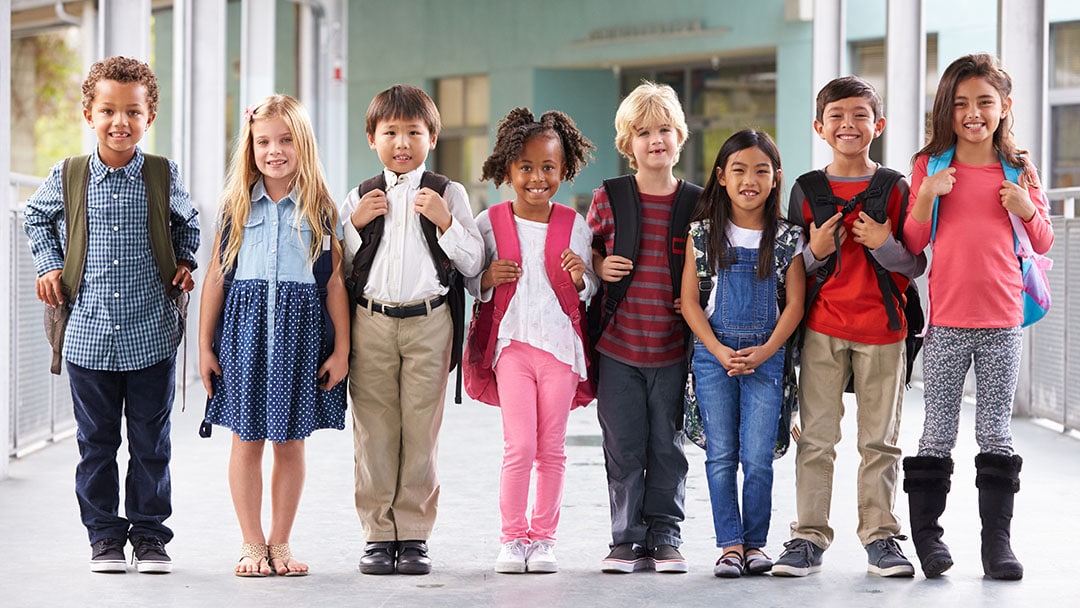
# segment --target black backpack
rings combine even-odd
[[[603,184],[609,200],[615,225],[613,250],[605,255],[619,255],[635,261],[639,250],[642,212],[641,203],[634,176],[626,175],[605,180]],[[667,251],[672,281],[673,297],[679,297],[689,224],[703,189],[699,186],[684,180],[679,183],[672,210]],[[634,274],[634,270],[617,282],[602,282],[601,287],[590,303],[587,314],[591,345],[595,346],[625,296]],[[603,238],[595,237],[592,248],[602,252],[606,249]]]
[[[448,288],[447,297],[453,324],[450,370],[458,369],[455,392],[455,403],[462,404],[462,386],[461,363],[465,329],[465,292],[464,279],[439,245],[437,226],[421,214],[420,220],[423,233],[431,254],[440,283]],[[377,216],[359,231],[363,243],[354,256],[352,273],[345,279],[346,288],[350,296],[350,301],[354,308],[366,287],[372,263],[384,233],[385,216]],[[443,196],[451,181],[448,177],[427,170],[421,175],[420,188],[429,188]],[[364,181],[358,187],[360,197],[375,189],[386,190],[387,186],[384,173],[380,173],[374,177]]]
[[[802,175],[796,180],[809,203],[814,223],[819,226],[839,211],[845,216],[855,211],[860,202],[864,212],[877,222],[886,222],[888,200],[894,187],[903,176],[895,170],[879,166],[866,189],[847,201],[835,196],[824,171],[816,170]],[[910,385],[915,358],[921,348],[923,339],[919,336],[925,320],[916,283],[913,279],[902,294],[889,272],[879,264],[868,249],[864,247],[864,253],[874,269],[891,330],[901,328],[900,313],[907,320],[905,384]],[[841,271],[839,235],[836,250],[816,272],[814,283],[807,294],[805,305],[807,315],[825,281]],[[801,202],[789,201],[789,217],[798,220],[802,219]],[[894,234],[902,234],[906,213],[903,209]],[[854,392],[853,379],[849,378],[845,392]]]

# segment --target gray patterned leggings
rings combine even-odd
[[[976,413],[975,436],[981,452],[1008,455],[1013,453],[1010,427],[1013,399],[1016,388],[1022,351],[1022,327],[1000,328],[957,328],[930,325],[923,351],[925,417],[923,434],[919,443],[918,456],[949,457],[956,442],[965,378],[973,360],[976,382]]]

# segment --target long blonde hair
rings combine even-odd
[[[251,189],[262,176],[255,163],[252,132],[252,125],[255,121],[281,117],[292,134],[299,164],[292,185],[299,195],[299,211],[308,222],[313,233],[308,256],[313,263],[319,255],[324,238],[328,235],[333,236],[338,220],[337,211],[329,192],[319,158],[315,138],[308,113],[299,101],[289,95],[272,95],[251,106],[245,111],[239,135],[232,155],[225,189],[222,195],[219,214],[221,231],[229,230],[228,243],[221,255],[220,263],[223,274],[235,266],[243,239],[242,227],[246,224],[251,210]],[[340,253],[342,247],[336,238],[331,238],[333,250]]]

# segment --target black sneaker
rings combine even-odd
[[[163,541],[155,537],[140,537],[132,539],[133,551],[132,561],[139,573],[170,573],[172,569],[172,561],[165,549]]]
[[[773,576],[801,577],[820,571],[824,549],[805,539],[795,538],[784,544],[785,549],[772,567],[771,572]]]
[[[640,570],[648,569],[650,564],[644,548],[633,543],[617,544],[602,561],[601,570],[606,573],[630,573]]]
[[[910,561],[905,557],[896,540],[907,540],[906,536],[899,535],[873,541],[865,547],[868,554],[868,572],[884,577],[914,577],[914,568]]]
[[[91,572],[112,573],[121,573],[126,572],[126,559],[124,553],[124,541],[108,538],[92,544],[92,555],[90,563]]]
[[[685,573],[689,570],[685,559],[676,547],[669,545],[661,545],[647,552],[656,572],[679,573]]]

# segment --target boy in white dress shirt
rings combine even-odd
[[[355,452],[355,504],[368,542],[358,568],[364,574],[428,574],[432,568],[426,544],[435,522],[439,490],[436,468],[438,438],[455,335],[450,306],[459,277],[480,274],[484,258],[483,243],[473,218],[465,187],[424,169],[427,155],[436,145],[440,124],[439,112],[430,97],[421,89],[406,85],[396,85],[376,95],[366,113],[366,131],[370,145],[386,169],[350,192],[340,210],[345,232],[345,272],[353,304],[350,376]]]

